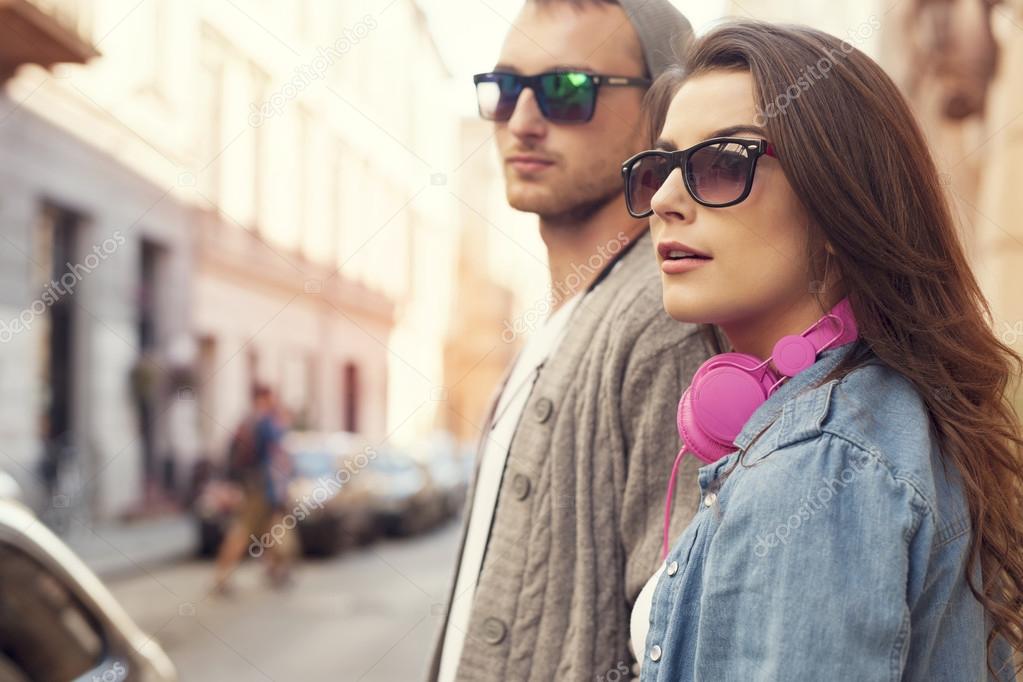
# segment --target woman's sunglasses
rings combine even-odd
[[[737,204],[747,198],[751,190],[757,161],[763,155],[777,157],[773,147],[768,141],[725,137],[707,139],[687,149],[675,151],[652,150],[641,152],[627,160],[622,166],[627,207],[630,215],[639,219],[653,214],[651,206],[652,198],[676,168],[682,169],[683,182],[688,192],[696,202],[709,207],[724,207]]]
[[[594,74],[578,71],[562,71],[558,70],[529,76],[505,72],[491,72],[474,75],[481,118],[494,121],[508,121],[513,114],[519,95],[527,87],[532,89],[542,115],[551,122],[578,123],[589,121],[594,113],[598,89],[602,86],[621,87],[643,87],[651,85],[649,79]]]

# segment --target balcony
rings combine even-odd
[[[51,0],[36,2],[25,0],[0,0],[0,83],[6,82],[22,64],[36,64],[49,68],[58,63],[84,63],[100,54],[79,29],[80,15],[73,4]]]

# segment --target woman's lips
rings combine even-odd
[[[677,241],[671,240],[658,243],[657,251],[661,261],[661,271],[666,274],[677,274],[689,271],[699,267],[713,259],[708,254],[695,248]]]
[[[684,259],[663,260],[661,264],[662,273],[667,274],[680,274],[700,267],[710,262],[711,259],[693,258],[682,258]]]

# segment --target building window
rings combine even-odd
[[[43,207],[35,232],[35,249],[32,290],[36,300],[49,304],[36,323],[38,348],[36,374],[43,398],[37,417],[43,449],[42,474],[48,495],[66,492],[64,488],[80,464],[77,457],[78,404],[74,397],[77,392],[80,373],[76,360],[80,321],[71,298],[80,295],[85,271],[79,261],[79,238],[85,218],[68,210],[49,204]]]
[[[200,158],[206,165],[199,173],[198,186],[201,194],[218,210],[222,199],[222,185],[220,176],[222,169],[221,153],[223,142],[223,95],[225,83],[224,66],[224,49],[220,41],[211,29],[205,28],[202,33],[201,41],[199,82],[197,88],[201,119],[202,138],[200,142]]]

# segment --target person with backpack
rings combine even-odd
[[[222,595],[230,592],[230,579],[247,549],[253,557],[266,557],[268,574],[273,584],[279,586],[289,582],[293,539],[288,532],[271,532],[275,525],[281,524],[287,500],[287,486],[290,479],[290,466],[281,445],[285,430],[272,389],[264,385],[258,385],[253,389],[252,410],[239,424],[231,440],[228,451],[227,476],[241,487],[243,494],[241,505],[222,543],[217,557],[214,590]]]

